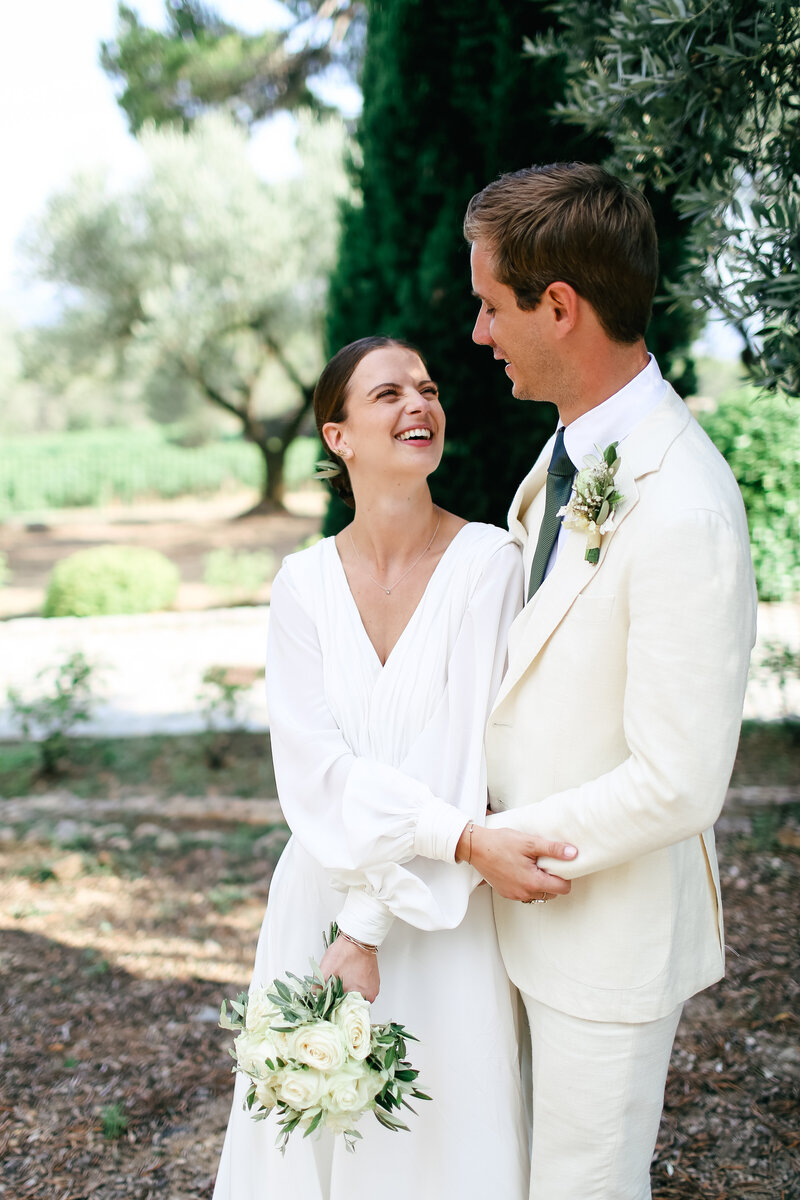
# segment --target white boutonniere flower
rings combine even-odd
[[[588,455],[584,458],[585,468],[576,474],[573,494],[568,504],[560,508],[557,515],[562,518],[565,529],[585,532],[587,536],[584,560],[594,565],[598,564],[602,536],[613,529],[615,511],[624,498],[616,489],[614,480],[621,461],[617,453],[617,442],[613,442],[603,451],[596,447],[597,455]]]

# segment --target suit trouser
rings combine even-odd
[[[648,1200],[650,1196],[650,1164],[657,1137],[671,1050],[683,1004],[658,1021],[636,1024],[588,1021],[554,1010],[523,993],[531,1033],[533,1138],[530,1200]]]

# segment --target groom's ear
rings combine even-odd
[[[563,281],[555,281],[546,288],[542,298],[541,303],[547,306],[553,320],[555,336],[563,336],[572,331],[577,323],[579,309],[581,299],[575,289],[569,284]]]

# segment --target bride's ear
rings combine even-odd
[[[345,459],[351,457],[352,451],[347,444],[344,431],[340,424],[333,422],[327,422],[322,427],[322,432],[323,438],[329,450],[341,458]]]

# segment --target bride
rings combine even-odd
[[[486,716],[502,675],[507,630],[521,603],[522,573],[519,552],[507,533],[493,526],[468,522],[433,505],[427,481],[442,457],[445,418],[436,387],[418,351],[395,339],[371,336],[345,347],[328,363],[315,390],[316,425],[331,455],[334,487],[356,510],[345,531],[286,558],[272,588],[266,684],[279,800],[293,834],[274,872],[252,983],[266,985],[289,970],[305,975],[310,957],[321,958],[323,933],[335,918],[340,934],[321,960],[322,969],[372,1000],[373,1021],[401,1021],[419,1040],[410,1047],[421,1087],[433,1097],[409,1120],[411,1133],[391,1133],[365,1114],[356,1153],[347,1153],[342,1137],[290,1138],[284,1158],[276,1149],[274,1120],[254,1122],[242,1108],[247,1081],[239,1076],[213,1200],[373,1200],[435,1200],[452,1195],[462,1200],[521,1200],[528,1195],[528,1138],[519,1073],[515,1001],[497,948],[490,892],[468,860],[500,855],[526,890],[564,893],[569,884],[536,868],[536,855],[563,849],[508,830],[485,830],[486,793],[483,739]]]

